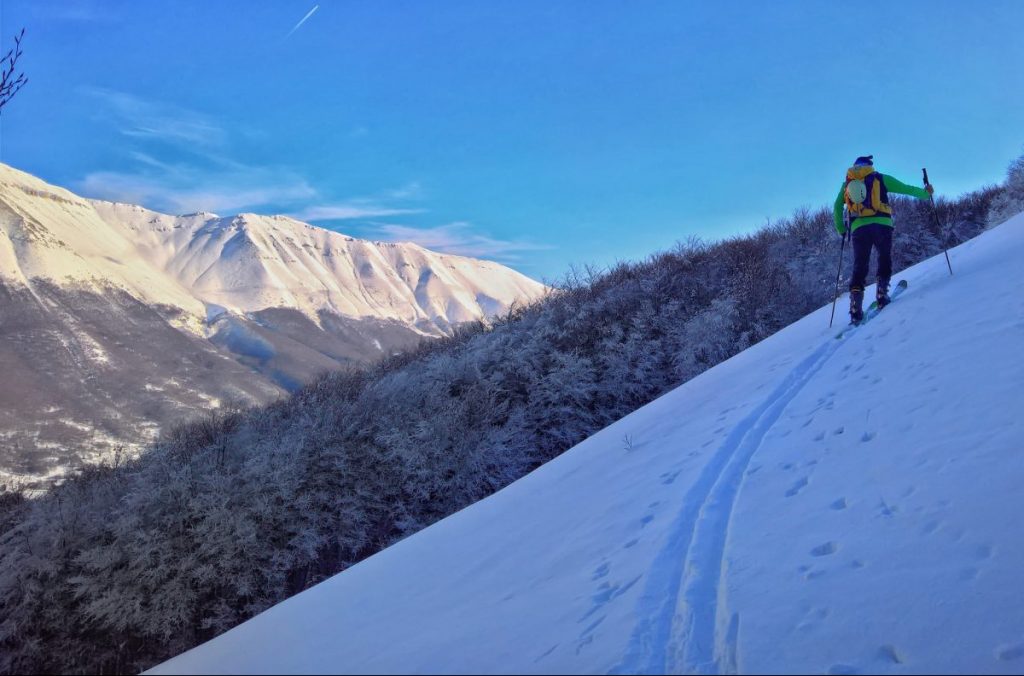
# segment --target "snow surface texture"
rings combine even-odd
[[[836,341],[826,307],[615,423],[516,483],[158,668],[151,673],[431,673],[633,673],[696,672],[821,673],[1020,672],[1024,667],[1024,606],[1021,602],[1024,549],[1017,518],[1024,506],[1024,425],[1021,421],[1024,329],[1023,215],[949,252],[956,276],[950,277],[942,255],[903,272],[910,289],[869,324]]]

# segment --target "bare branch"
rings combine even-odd
[[[23,53],[21,46],[25,31],[24,27],[15,38],[15,46],[6,53],[0,61],[3,65],[0,69],[0,111],[28,81],[23,71],[15,76],[17,62]]]

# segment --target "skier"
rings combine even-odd
[[[872,248],[878,249],[877,286],[876,298],[879,309],[889,303],[888,289],[892,272],[891,252],[893,227],[891,207],[888,200],[888,192],[903,194],[927,200],[935,189],[928,183],[924,189],[906,185],[893,177],[876,172],[873,165],[873,155],[857,157],[853,167],[848,169],[846,179],[835,201],[834,220],[836,230],[843,237],[850,233],[854,255],[854,263],[850,283],[850,315],[852,324],[859,324],[864,317],[863,306],[864,292]],[[843,213],[844,205],[846,209],[845,220]]]

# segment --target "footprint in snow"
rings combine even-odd
[[[861,442],[868,442],[874,439],[877,433],[871,432],[865,432],[861,438]]]
[[[845,428],[843,426],[839,426],[833,433],[835,435],[841,435],[845,432]]]
[[[842,510],[847,508],[848,504],[845,497],[837,499],[830,504],[830,508],[833,510]]]
[[[1002,646],[996,650],[996,658],[1002,661],[1008,661],[1017,660],[1024,657],[1024,643],[1011,646]]]
[[[894,664],[901,664],[905,663],[893,645],[884,645],[879,648],[879,657],[884,661]]]
[[[604,577],[607,576],[610,571],[610,563],[604,563],[597,568],[593,571],[591,579],[595,581]]]
[[[817,557],[825,556],[833,554],[838,550],[838,545],[834,542],[830,541],[813,548],[810,552],[811,555]]]
[[[605,616],[602,616],[595,621],[585,629],[581,635],[581,638],[589,635],[605,620]]]
[[[578,623],[585,622],[609,603],[622,595],[631,589],[643,576],[639,575],[624,584],[605,582],[598,586],[597,591],[591,596],[592,604],[591,608],[578,620]],[[585,630],[584,634],[589,633],[592,629],[604,619],[603,615],[600,619]]]
[[[577,657],[581,653],[582,649],[593,642],[593,635],[588,635],[577,643],[576,652]]]
[[[535,663],[539,662],[548,656],[552,653],[561,645],[557,643],[540,655],[534,660],[534,664]]]
[[[808,485],[808,477],[803,477],[793,484],[787,492],[786,490],[785,497],[793,497],[800,493],[802,489]]]

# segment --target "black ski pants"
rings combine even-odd
[[[858,228],[853,232],[851,237],[854,256],[853,272],[850,281],[850,289],[865,289],[872,248],[878,249],[878,257],[877,278],[878,282],[888,284],[892,274],[892,265],[891,254],[893,227],[881,224],[867,224]]]

